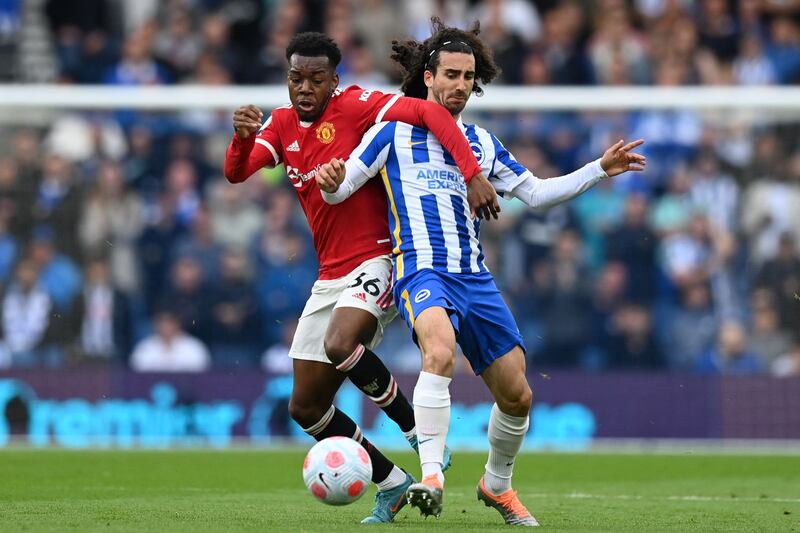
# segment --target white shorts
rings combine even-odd
[[[332,280],[317,280],[312,287],[311,295],[306,304],[299,320],[289,353],[290,358],[332,363],[325,354],[324,339],[333,310],[342,307],[351,307],[365,310],[378,319],[378,324],[374,337],[366,347],[371,349],[378,345],[382,339],[384,328],[398,314],[393,302],[391,281],[392,275],[392,262],[389,255],[374,258],[364,262],[346,276]]]

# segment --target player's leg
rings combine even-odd
[[[402,474],[403,473],[363,436],[362,431],[352,419],[333,405],[333,399],[345,377],[330,364],[317,361],[293,359],[293,389],[289,404],[289,413],[303,430],[318,441],[334,436],[344,436],[353,439],[362,444],[370,456],[373,466],[373,480],[379,487],[387,481],[395,469]],[[405,480],[404,473],[401,480]]]
[[[414,330],[422,355],[422,369],[414,391],[414,410],[417,427],[420,456],[423,477],[434,475],[443,483],[442,469],[444,450],[450,419],[450,402],[449,385],[452,377],[455,360],[455,333],[447,310],[439,306],[426,308],[415,320]]]
[[[325,337],[325,351],[329,359],[363,392],[397,424],[412,447],[418,452],[418,440],[415,429],[414,410],[389,370],[374,351],[382,338],[384,328],[397,314],[391,293],[392,263],[388,257],[380,257],[366,262],[353,271],[342,283],[341,292],[328,325]],[[450,450],[446,448],[443,469],[447,469],[451,463]]]
[[[370,456],[373,466],[373,480],[379,488],[376,498],[378,504],[366,521],[391,522],[394,516],[406,503],[404,496],[406,489],[415,481],[412,477],[396,466],[365,438],[356,423],[332,404],[335,395],[347,375],[335,368],[325,354],[324,345],[324,336],[334,308],[341,294],[341,284],[334,281],[318,282],[315,285],[301,317],[290,350],[290,355],[294,360],[294,385],[290,402],[290,413],[306,432],[318,440],[333,436],[346,436],[358,441],[364,446]]]
[[[455,331],[447,309],[436,306],[427,308],[420,312],[414,323],[414,330],[422,355],[422,369],[414,391],[414,409],[418,436],[420,460],[423,478],[421,482],[410,486],[408,492],[408,500],[411,505],[420,509],[421,514],[439,516],[442,510],[444,477],[443,469],[445,445],[450,423],[450,402],[449,385],[452,377],[455,360]]]
[[[529,426],[529,414],[532,402],[532,392],[525,376],[525,358],[521,347],[516,347],[511,351],[493,362],[481,375],[495,399],[488,428],[490,451],[484,478],[486,487],[494,494],[500,494],[511,488],[511,480],[515,458],[521,447]]]
[[[369,347],[379,327],[378,317],[360,308],[343,306],[334,309],[325,338],[325,351],[329,359],[335,364],[337,369],[345,374],[355,386],[363,392],[398,425],[407,440],[411,440],[415,434],[414,411],[389,370],[377,355]]]
[[[524,343],[512,314],[490,275],[479,275],[465,281],[465,293],[469,294],[469,311],[460,324],[459,343],[475,372],[483,378],[495,399],[488,427],[490,450],[485,476],[481,478],[477,488],[478,498],[499,511],[508,524],[533,526],[538,524],[519,500],[515,492],[510,487],[514,463],[529,426],[528,418],[532,400],[532,393],[525,375]]]
[[[515,525],[535,526],[539,524],[519,500],[516,493],[511,487],[512,475],[517,456],[529,427],[529,415],[532,403],[533,395],[525,374],[525,358],[522,348],[517,346],[508,353],[495,360],[483,371],[481,375],[495,399],[487,430],[490,449],[488,460],[485,466],[485,472],[477,488],[478,498],[499,511],[507,523]]]

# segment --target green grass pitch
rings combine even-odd
[[[71,451],[18,449],[0,451],[0,531],[307,531],[351,531],[362,527],[357,522],[370,511],[374,489],[353,505],[336,508],[317,503],[304,488],[301,477],[302,451]],[[522,499],[547,531],[800,531],[800,456],[563,454],[541,453],[524,455],[518,460],[514,484]],[[477,503],[474,490],[485,461],[485,454],[457,453],[446,483],[444,511],[440,519],[423,519],[415,509],[404,508],[393,525],[376,527],[383,530],[440,532],[507,530],[496,511]],[[390,454],[413,473],[419,471],[415,455]]]

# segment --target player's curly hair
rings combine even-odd
[[[487,85],[500,74],[500,69],[495,63],[492,51],[479,37],[480,29],[480,22],[476,20],[467,30],[446,26],[439,17],[431,17],[432,35],[423,42],[414,40],[392,41],[392,58],[405,70],[401,88],[404,95],[423,99],[427,98],[427,87],[424,82],[424,71],[429,70],[435,74],[439,63],[439,56],[442,51],[471,53],[475,57],[476,71],[476,79]],[[483,90],[476,81],[472,90],[479,96],[483,94]]]
[[[324,56],[328,57],[331,66],[335,69],[341,61],[342,54],[337,44],[329,37],[323,33],[315,32],[303,32],[295,35],[289,43],[286,49],[286,58],[288,62],[294,53],[305,57],[313,57]]]

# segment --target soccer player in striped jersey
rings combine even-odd
[[[425,515],[441,513],[444,478],[442,471],[443,452],[450,420],[450,385],[455,358],[455,346],[458,342],[476,374],[482,377],[495,399],[488,427],[490,451],[485,471],[477,486],[478,499],[499,511],[507,524],[538,526],[511,486],[512,469],[529,425],[532,392],[525,376],[524,344],[517,325],[485,265],[479,238],[479,221],[470,216],[464,187],[451,156],[427,130],[399,122],[384,122],[371,128],[346,163],[336,158],[322,167],[316,178],[326,202],[339,203],[378,174],[387,193],[394,262],[394,293],[400,315],[404,318],[422,352],[422,369],[413,396],[423,480],[409,487],[408,500]],[[600,158],[567,175],[542,181],[518,163],[495,136],[479,126],[462,123],[460,116],[471,93],[480,91],[475,78],[488,84],[497,74],[491,54],[478,37],[477,23],[469,32],[446,27],[435,18],[433,35],[424,42],[395,43],[395,57],[406,70],[403,93],[437,102],[448,109],[458,122],[489,179],[499,193],[518,198],[533,208],[544,208],[571,199],[607,177],[644,168],[645,158],[631,151],[644,141],[614,143]]]

